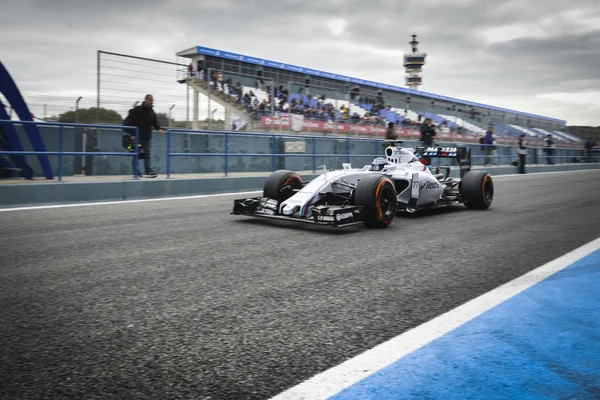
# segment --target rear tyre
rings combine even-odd
[[[362,210],[364,225],[370,228],[384,228],[391,224],[396,213],[397,205],[396,190],[391,180],[385,176],[379,175],[366,175],[358,181],[357,186],[354,192],[354,201],[355,205],[362,206]]]
[[[298,174],[292,171],[286,170],[277,170],[270,175],[264,185],[263,192],[263,196],[272,199],[282,202],[294,195],[294,189],[302,189],[302,180]]]
[[[484,210],[489,208],[493,202],[494,190],[494,186],[492,178],[490,174],[484,171],[469,171],[465,173],[460,184],[460,192],[464,203],[467,208],[474,209]]]

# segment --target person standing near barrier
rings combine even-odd
[[[545,150],[547,158],[547,161],[548,165],[554,165],[553,158],[553,150],[555,146],[554,143],[553,136],[550,134],[548,134],[545,140]]]
[[[485,161],[485,166],[493,165],[493,154],[495,150],[495,144],[494,146],[495,139],[493,135],[494,128],[491,126],[489,126],[483,139],[483,143],[485,151],[486,156]]]
[[[435,137],[436,133],[435,129],[432,125],[432,121],[430,118],[426,118],[423,123],[420,127],[421,139],[425,147],[429,147],[433,146],[433,138]],[[430,157],[423,157],[429,165],[431,162]]]
[[[130,110],[126,119],[125,125],[137,127],[139,131],[139,143],[144,154],[143,158],[146,177],[156,178],[157,174],[151,169],[151,150],[152,128],[154,128],[161,134],[165,133],[158,123],[156,114],[153,109],[153,97],[151,94],[147,94],[144,101],[141,105],[137,106]],[[135,173],[135,159],[133,156],[132,161],[133,173]],[[135,141],[135,136],[131,139]]]
[[[525,167],[527,152],[527,148],[524,143],[525,138],[525,134],[524,133],[519,136],[517,151],[519,158],[519,173],[521,174],[525,174]]]

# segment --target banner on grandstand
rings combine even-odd
[[[281,127],[285,129],[290,129],[295,131],[299,131],[303,129],[307,130],[342,133],[364,133],[378,135],[384,135],[386,131],[386,127],[378,126],[360,125],[318,121],[309,120],[305,120],[302,115],[291,114],[289,119],[287,116],[281,117],[276,116],[272,117],[264,115],[261,119],[261,125],[264,127]],[[409,137],[419,135],[418,130],[399,128],[395,131],[401,136]],[[300,124],[300,129],[297,128]],[[291,128],[290,126],[291,119]]]
[[[302,131],[302,130],[304,126],[304,116],[302,115],[292,114],[290,115],[291,125],[291,130],[298,132]]]
[[[299,119],[295,119],[294,113],[290,117],[286,116],[276,117],[265,116],[261,117],[261,125],[266,128],[276,128],[291,129],[297,131],[297,124],[301,122],[302,129],[318,132],[328,132],[356,134],[370,134],[376,136],[384,136],[387,128],[380,126],[376,126],[327,122],[309,120]],[[441,139],[454,141],[477,142],[482,135],[452,133],[448,131],[442,131],[438,130],[436,137],[437,142]],[[409,140],[420,140],[420,133],[417,126],[413,128],[395,128],[396,134],[400,137]],[[517,139],[501,138],[497,138],[498,144],[508,144],[515,143]]]

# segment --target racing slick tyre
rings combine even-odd
[[[472,171],[466,172],[460,184],[460,193],[466,208],[483,210],[488,209],[492,204],[494,192],[494,186],[492,178],[490,174],[484,171]]]
[[[354,204],[362,207],[364,225],[370,228],[383,228],[390,225],[396,213],[397,205],[396,190],[391,180],[384,176],[375,174],[373,175],[366,175],[359,180],[354,191]]]
[[[272,199],[282,202],[288,199],[295,193],[294,189],[302,189],[302,180],[298,174],[292,171],[286,170],[277,170],[270,175],[264,185],[263,192],[263,196]]]

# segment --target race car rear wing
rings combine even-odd
[[[437,158],[452,158],[456,160],[460,170],[460,177],[462,178],[464,174],[471,169],[471,150],[464,146],[420,146],[416,148],[416,152],[420,157]]]

